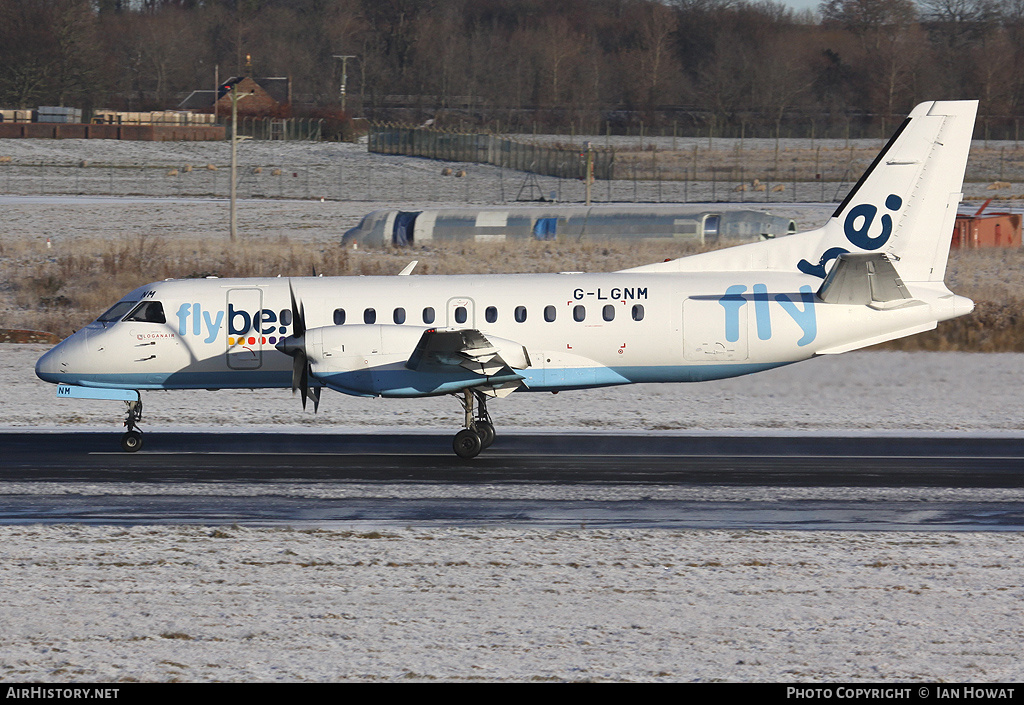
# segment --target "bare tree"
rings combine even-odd
[[[917,22],[917,10],[912,0],[827,0],[819,5],[824,25],[838,25],[858,38],[861,54],[855,59],[866,78],[865,98],[870,102],[863,107],[887,117],[905,109],[907,87],[913,85],[913,76],[922,52]]]
[[[951,96],[959,96],[972,89],[974,84],[975,70],[971,47],[988,39],[997,26],[999,12],[996,0],[920,0],[922,19],[935,48],[937,60],[942,69],[940,76],[944,93]]]

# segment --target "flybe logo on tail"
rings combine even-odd
[[[282,319],[288,311],[282,311],[281,318],[274,310],[264,309],[251,313],[242,309],[235,309],[232,304],[228,304],[227,313],[223,310],[212,312],[204,309],[200,303],[182,303],[176,313],[178,320],[178,333],[182,336],[190,335],[203,336],[203,343],[211,343],[216,340],[221,329],[226,323],[228,335],[236,336],[252,332],[256,334],[287,333],[287,326]]]
[[[880,227],[873,228],[875,219],[878,214],[878,209],[875,205],[864,203],[850,209],[844,221],[844,233],[848,241],[857,248],[870,251],[879,249],[886,244],[892,234],[893,224],[892,216],[888,213],[883,213],[879,219]],[[850,251],[841,247],[831,247],[823,253],[817,265],[801,259],[797,266],[801,272],[823,278],[827,275],[827,263]],[[891,193],[885,200],[885,208],[893,212],[899,211],[903,204],[902,197]]]

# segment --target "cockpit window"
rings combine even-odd
[[[143,301],[130,313],[123,320],[127,321],[157,323],[164,324],[166,320],[162,303],[158,301]]]
[[[97,321],[103,323],[119,321],[125,314],[137,305],[138,301],[121,301],[114,305],[98,318]]]

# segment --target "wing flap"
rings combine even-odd
[[[450,371],[458,367],[485,377],[512,374],[514,369],[524,369],[530,366],[529,356],[524,346],[516,343],[495,338],[490,340],[476,329],[452,330],[427,329],[422,335],[414,351],[405,366],[412,371]]]

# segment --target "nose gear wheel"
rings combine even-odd
[[[121,438],[121,448],[127,452],[137,452],[143,445],[142,433],[137,424],[141,421],[143,409],[141,399],[138,401],[131,401],[125,402],[127,406],[126,416],[124,423],[126,431]]]

